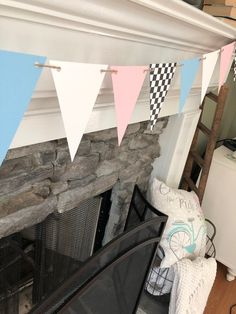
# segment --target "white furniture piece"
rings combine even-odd
[[[235,280],[236,274],[236,249],[235,245],[236,233],[236,159],[231,158],[228,156],[232,156],[232,151],[223,146],[221,146],[215,150],[211,166],[202,206],[205,216],[211,220],[215,225],[217,229],[215,241],[216,249],[216,259],[223,264],[228,267],[227,281]]]

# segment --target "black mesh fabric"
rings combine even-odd
[[[121,314],[128,313],[133,313],[145,283],[161,234],[168,217],[161,217],[149,220],[126,232],[109,243],[89,259],[67,280],[60,286],[39,306],[31,311],[35,314],[42,313],[96,313],[100,314],[113,313],[117,313]]]
[[[22,285],[23,284],[21,280],[24,275],[24,268],[22,262],[22,257],[17,248],[17,247],[22,248],[21,237],[16,234],[0,240],[0,314],[19,314],[19,294],[18,292]]]

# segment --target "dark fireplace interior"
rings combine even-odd
[[[11,235],[0,240],[0,313],[18,314],[27,313],[33,305],[38,304],[58,286],[74,272],[75,272],[84,261],[102,247],[103,239],[111,205],[111,189],[100,195],[87,200],[82,203],[76,208],[64,213],[52,213],[42,222],[20,232]]]

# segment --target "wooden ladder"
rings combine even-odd
[[[206,186],[207,181],[211,163],[216,144],[218,132],[223,114],[224,108],[226,101],[228,93],[228,88],[224,84],[221,88],[218,96],[211,92],[205,96],[203,103],[200,107],[202,110],[196,130],[193,139],[183,173],[182,180],[180,186],[182,189],[189,190],[193,190],[198,196],[201,204]],[[202,118],[206,97],[210,99],[216,103],[216,107],[211,129],[205,126],[202,122]],[[208,139],[205,153],[203,159],[197,151],[198,141],[198,136],[200,130],[206,135]],[[194,183],[191,177],[194,162],[199,165],[201,171],[198,180],[198,186]]]

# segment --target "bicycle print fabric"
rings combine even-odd
[[[155,178],[154,179],[149,190],[150,203],[160,211],[169,216],[160,244],[164,251],[165,256],[161,263],[161,268],[166,268],[171,266],[181,259],[186,258],[195,259],[196,257],[205,255],[206,237],[206,227],[205,220],[197,195],[193,192],[188,192],[184,190],[174,189],[170,188],[164,183]]]

